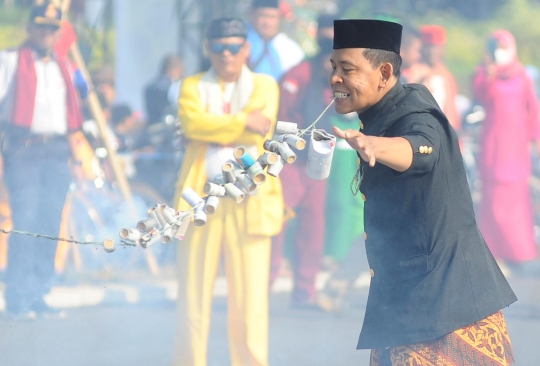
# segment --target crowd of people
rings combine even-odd
[[[279,276],[291,275],[294,282],[290,305],[300,309],[324,311],[316,289],[316,276],[322,270],[336,271],[347,257],[353,245],[368,242],[364,227],[365,194],[352,195],[350,182],[357,174],[362,156],[346,137],[336,143],[330,178],[320,181],[309,179],[305,171],[307,153],[299,152],[297,162],[285,166],[279,179],[269,179],[255,194],[239,204],[226,199],[203,228],[191,228],[185,240],[177,246],[178,294],[178,332],[175,345],[175,365],[206,365],[213,285],[223,256],[228,287],[228,321],[232,365],[266,365],[268,357],[268,293]],[[337,66],[329,60],[337,45],[334,30],[335,14],[320,14],[317,20],[317,55],[307,58],[298,43],[280,29],[282,14],[277,0],[253,0],[246,20],[225,17],[211,22],[206,32],[205,53],[210,61],[210,69],[195,75],[184,76],[181,57],[170,55],[165,58],[155,79],[148,82],[144,92],[146,122],[127,105],[115,104],[112,76],[95,83],[117,150],[146,149],[153,144],[145,131],[176,114],[186,143],[176,185],[176,195],[162,192],[179,211],[189,208],[179,195],[188,187],[203,196],[203,185],[217,176],[238,145],[246,146],[256,157],[262,153],[264,141],[272,137],[277,120],[294,122],[306,129],[337,96],[327,78]],[[2,177],[8,190],[14,228],[53,236],[58,234],[71,172],[81,168],[76,132],[83,130],[89,139],[100,137],[90,117],[83,121],[80,105],[82,85],[73,83],[74,67],[58,50],[62,12],[50,3],[32,8],[26,41],[18,48],[0,52],[0,103],[3,124]],[[515,39],[508,31],[497,30],[487,38],[486,53],[474,77],[475,100],[485,108],[478,161],[482,184],[482,197],[477,214],[480,229],[496,261],[513,273],[538,274],[534,214],[529,183],[531,146],[540,150],[540,110],[533,80],[518,59]],[[458,85],[445,63],[446,30],[438,24],[419,27],[405,26],[401,38],[401,73],[398,84],[424,84],[458,136],[463,127],[464,114],[458,107]],[[39,245],[39,239],[14,235],[10,239],[5,295],[8,313],[21,318],[32,314],[61,315],[42,300],[53,284],[55,244]],[[317,124],[327,131],[361,130],[374,116],[347,111],[343,113],[329,111]],[[169,163],[151,164],[140,169],[155,181],[149,182],[159,189],[159,172],[172,167]],[[505,306],[511,302],[512,295],[506,293]],[[292,255],[285,256],[288,241]]]

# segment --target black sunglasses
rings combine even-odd
[[[238,54],[245,43],[239,44],[234,44],[214,43],[210,43],[209,47],[212,54],[221,54],[226,50],[228,50],[231,54],[235,55]]]

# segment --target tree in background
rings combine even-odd
[[[540,28],[536,25],[540,17],[540,0],[471,0],[470,4],[478,4],[478,10],[473,6],[468,4],[469,0],[427,0],[423,1],[415,0],[373,0],[369,2],[358,2],[350,0],[339,0],[343,18],[389,17],[416,26],[420,26],[424,24],[438,24],[444,26],[448,33],[448,42],[446,52],[446,58],[449,69],[456,78],[460,92],[472,97],[471,80],[475,67],[482,58],[485,50],[485,39],[493,30],[501,28],[507,29],[515,35],[520,60],[525,64],[540,65],[540,49],[536,46],[540,40]]]

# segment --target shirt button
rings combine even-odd
[[[365,231],[363,235],[365,241],[366,239],[367,241],[367,234]]]
[[[370,276],[373,278],[375,274],[374,270],[372,269],[370,269]]]
[[[364,129],[364,125],[361,121],[360,125],[360,129],[363,130]]]

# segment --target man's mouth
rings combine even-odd
[[[335,91],[334,94],[334,98],[337,99],[344,99],[350,96],[350,93],[341,92]]]

